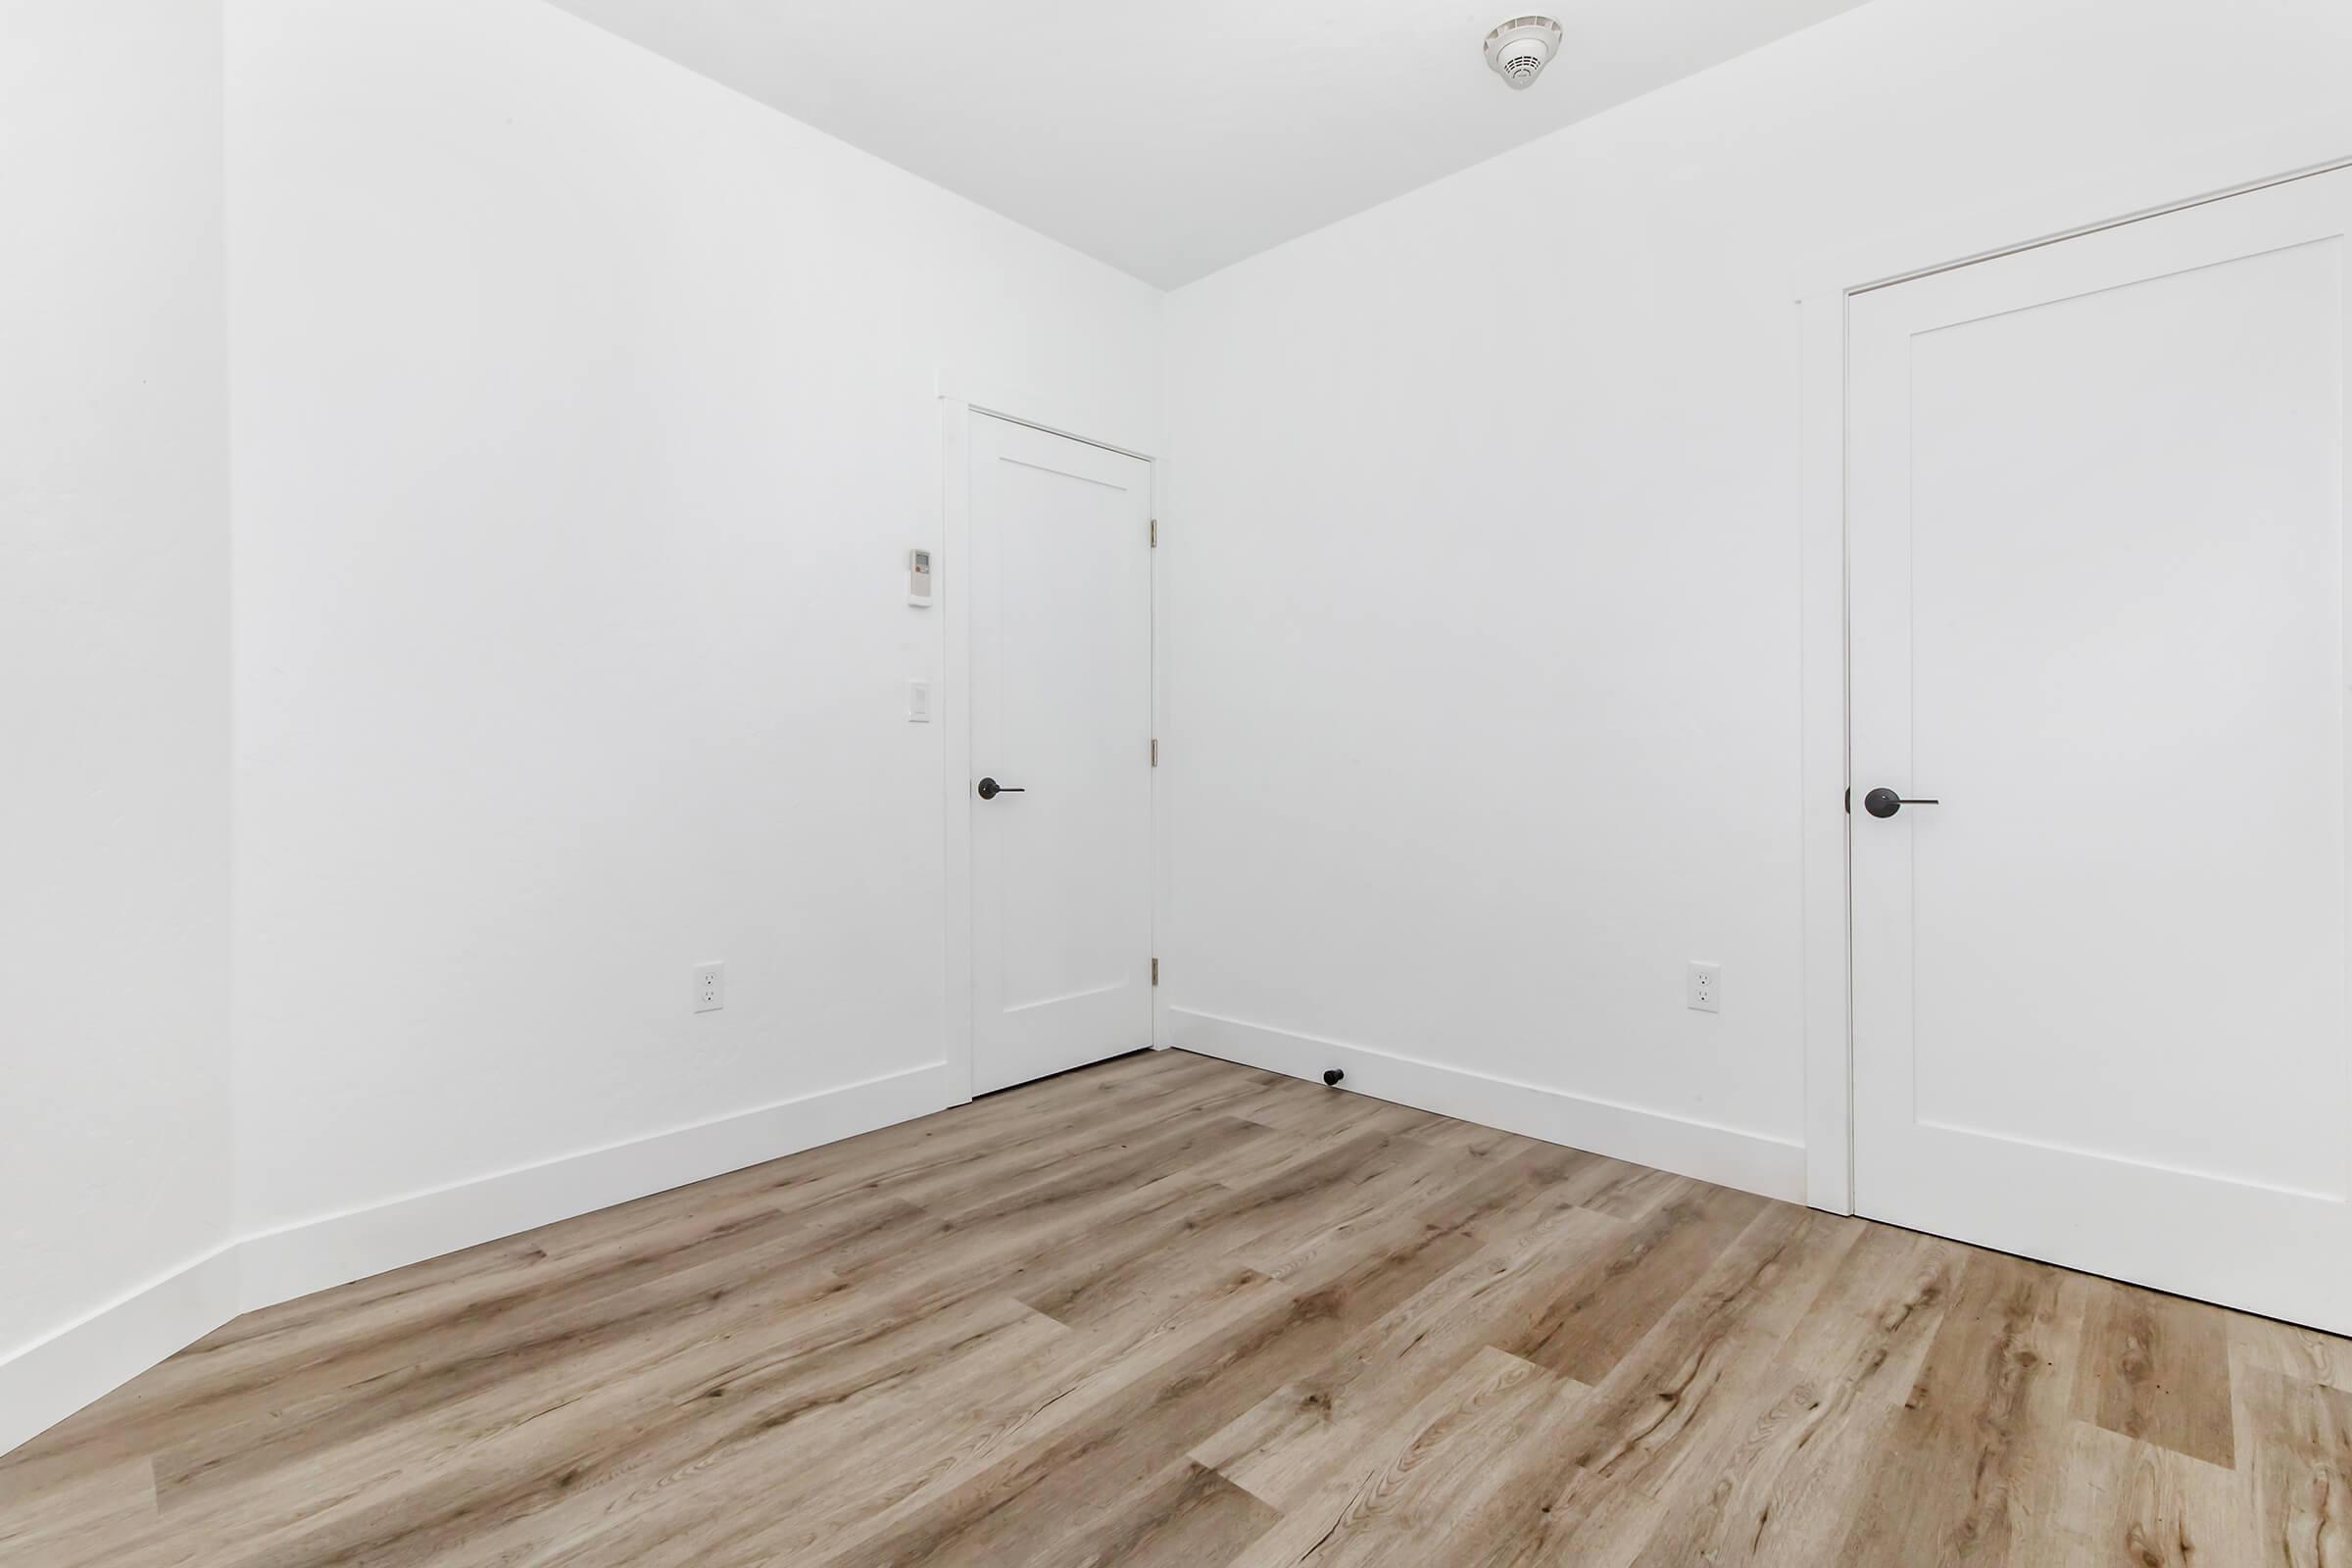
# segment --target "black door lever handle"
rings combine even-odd
[[[977,792],[982,800],[992,800],[1001,793],[1025,793],[1025,787],[1001,786],[993,777],[984,777],[977,786]]]
[[[1871,791],[1865,797],[1864,808],[1873,817],[1886,818],[1895,815],[1904,805],[1933,805],[1941,803],[1934,799],[1911,799],[1900,797],[1896,791],[1882,787]]]

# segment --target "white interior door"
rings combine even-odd
[[[2352,173],[2289,183],[1856,296],[1850,308],[1849,527],[1855,1204],[1866,1215],[2342,1332],[2352,1332],[2352,1056],[2346,1029],[2345,305]],[[1873,789],[1936,800],[1880,818],[1864,808]]]
[[[975,415],[970,439],[972,849],[975,1092],[986,1092],[1151,1045],[1151,469],[1147,462],[1017,424]]]

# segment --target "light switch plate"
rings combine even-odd
[[[908,680],[906,688],[906,718],[910,723],[928,723],[931,718],[931,686],[927,680]]]

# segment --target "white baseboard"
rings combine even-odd
[[[0,1362],[0,1455],[9,1451],[228,1321],[238,1310],[236,1248],[231,1244],[180,1267]]]
[[[945,1061],[299,1224],[232,1243],[0,1363],[0,1453],[6,1452],[239,1314],[406,1265],[931,1113],[953,1104]]]
[[[1801,1144],[1571,1094],[1357,1046],[1180,1007],[1169,1008],[1172,1042],[1178,1048],[1317,1082],[1327,1067],[1346,1071],[1346,1089],[1434,1112],[1788,1201],[1805,1200],[1805,1153]]]
[[[245,1239],[240,1247],[241,1309],[248,1311],[933,1112],[950,1104],[943,1061],[768,1106],[305,1222]]]

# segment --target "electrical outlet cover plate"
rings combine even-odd
[[[1687,1005],[1691,1009],[1709,1012],[1721,1012],[1721,964],[1691,959],[1687,968]]]
[[[713,962],[694,966],[694,1012],[720,1010],[724,1005],[725,979],[723,963]]]

